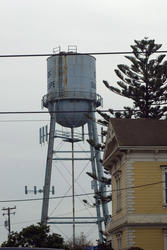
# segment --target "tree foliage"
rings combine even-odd
[[[8,240],[3,243],[2,242],[2,247],[33,247],[59,248],[63,248],[63,245],[64,241],[61,235],[55,233],[51,234],[49,234],[50,230],[49,226],[48,226],[40,224],[36,225],[31,225],[27,227],[22,229],[19,233],[17,232],[11,232],[11,233],[8,238]]]
[[[161,48],[162,44],[156,44],[154,40],[149,40],[146,38],[140,41],[134,40],[135,44],[131,46],[133,54],[133,56],[125,56],[125,58],[129,60],[130,66],[122,64],[117,65],[117,69],[114,71],[119,79],[117,83],[118,88],[111,85],[106,81],[103,81],[106,87],[118,95],[131,99],[133,102],[133,107],[124,107],[124,113],[118,112],[114,114],[116,118],[147,118],[160,119],[166,114],[167,110],[165,104],[167,101],[167,61],[164,61],[165,55],[163,54],[159,54],[154,59],[153,55]],[[103,114],[103,118],[108,122],[109,117],[105,114]],[[110,113],[113,114],[113,110],[110,110]]]
[[[98,245],[98,250],[115,250],[110,246],[106,244],[108,243],[103,243]]]
[[[75,239],[75,246],[73,246],[73,239],[68,240],[66,243],[66,245],[67,249],[72,250],[85,250],[86,248],[86,246],[91,246],[94,244],[91,241],[87,240],[87,239],[84,233],[82,231],[81,234],[77,237]]]

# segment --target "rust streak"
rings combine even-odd
[[[62,79],[63,81],[62,77],[62,73],[63,75],[62,70],[62,56],[59,56],[58,63],[58,73],[59,79],[58,83],[59,89],[59,95],[62,96],[62,90],[63,92],[62,85]]]
[[[68,71],[67,62],[67,58],[65,54],[64,59],[64,91],[66,93],[64,93],[66,97],[68,93],[68,75],[67,77],[68,73],[67,75]]]

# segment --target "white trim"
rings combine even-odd
[[[155,154],[154,152],[140,151],[137,152],[137,151],[133,152],[132,154],[132,151],[128,158],[129,160],[129,162],[134,163],[136,161],[155,161]],[[160,152],[156,153],[156,161],[167,161],[167,151],[165,152]]]
[[[121,174],[120,172],[115,176],[116,188],[116,212],[119,212],[121,210],[122,206],[122,198],[121,183]]]
[[[164,229],[164,250],[167,250],[167,229]]]
[[[167,146],[146,146],[142,145],[144,146],[121,146],[117,147],[120,149],[118,150],[125,150],[133,151],[135,150],[140,151],[144,150],[142,151],[157,151],[155,152],[163,151],[167,150]]]
[[[125,193],[126,199],[126,204],[127,214],[129,214],[133,213],[134,209],[134,190],[132,189],[128,189],[128,187],[130,187],[134,186],[134,174],[133,172],[134,168],[131,162],[128,162],[126,165],[125,173],[126,179],[126,195]]]
[[[167,169],[167,165],[161,165],[160,168],[161,166],[162,174],[162,178],[163,192],[162,191],[163,195],[163,206],[166,207],[167,207],[167,193],[166,184],[167,186],[166,179]]]
[[[118,250],[122,250],[122,232],[118,232],[120,233],[116,233],[117,244],[117,248]]]
[[[124,226],[127,227],[133,224],[135,227],[135,223],[138,228],[138,226],[142,226],[142,227],[146,225],[148,228],[148,226],[153,227],[164,227],[164,225],[167,225],[167,214],[136,214],[130,213],[127,215],[123,216],[120,218],[116,220],[113,220],[108,224],[107,229],[106,231],[109,233],[117,228]]]
[[[127,234],[126,243],[126,247],[129,248],[134,246],[135,242],[134,239],[135,241],[135,229],[129,228],[127,228]]]
[[[164,224],[166,223],[167,225],[167,212],[165,215],[165,213],[163,214],[131,214],[126,217],[127,219],[127,223],[139,223],[143,224],[141,223],[156,224]]]

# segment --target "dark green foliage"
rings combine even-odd
[[[111,86],[107,81],[103,81],[106,87],[115,93],[124,97],[131,99],[133,102],[133,107],[124,107],[124,112],[118,112],[114,114],[116,118],[146,118],[161,119],[165,115],[167,111],[167,107],[164,105],[167,101],[167,61],[164,61],[165,55],[160,54],[153,58],[153,54],[157,52],[161,48],[162,44],[155,44],[154,40],[144,39],[140,41],[135,40],[135,45],[131,46],[133,52],[133,56],[124,56],[129,60],[131,64],[130,66],[122,64],[118,65],[118,69],[114,70],[116,74],[120,80],[116,82],[119,88]],[[108,122],[108,118],[109,119],[106,115],[102,117]]]
[[[2,242],[2,247],[33,247],[56,248],[63,248],[63,238],[58,234],[52,233],[54,234],[49,234],[50,228],[49,230],[49,226],[48,226],[40,224],[38,225],[31,225],[27,227],[22,229],[23,230],[18,233],[16,232],[12,232],[8,238],[8,240],[3,243]]]
[[[102,117],[103,118],[105,119],[103,120],[98,120],[98,124],[99,123],[104,126],[108,126],[108,124],[110,117],[108,114],[104,113],[97,109],[97,111]],[[109,109],[111,115],[113,115],[114,114],[112,109]]]

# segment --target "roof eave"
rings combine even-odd
[[[143,146],[131,146],[133,145],[129,146],[128,145],[124,146],[119,146],[119,150],[136,150],[140,151],[147,150],[147,151],[154,150],[152,151],[156,150],[160,151],[160,150],[164,151],[162,150],[167,150],[167,145],[165,146],[157,146],[159,145],[153,146],[147,146],[149,145],[145,146],[147,145]]]
[[[134,151],[156,151],[154,152],[163,151],[167,151],[167,146],[118,146],[112,153],[108,155],[106,159],[103,160],[103,164],[104,168],[108,170],[111,169],[111,163],[113,163],[114,164],[117,160],[118,158],[122,158],[120,157],[127,152]]]

